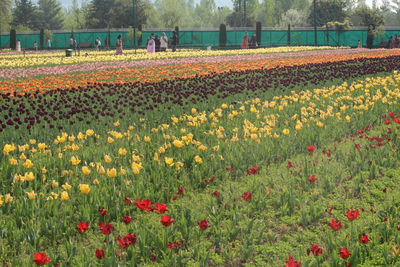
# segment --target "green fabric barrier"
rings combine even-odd
[[[366,46],[367,30],[351,30],[340,32],[332,30],[328,32],[325,30],[318,30],[317,35],[317,41],[319,46],[323,45],[332,46],[344,46],[357,47],[359,39],[362,43],[365,48]],[[204,48],[208,46],[219,47],[219,31],[182,31],[179,32],[179,46],[191,48]],[[105,39],[109,39],[109,45],[111,49],[115,49],[115,43],[118,35],[121,34],[123,38],[123,45],[125,49],[133,47],[132,41],[125,30],[108,32],[106,29],[105,31],[87,32],[75,32],[74,35],[78,44],[90,42],[94,49],[96,37],[100,37],[103,49],[106,46]],[[288,46],[288,32],[285,30],[263,30],[261,34],[261,46]],[[311,28],[310,30],[295,30],[291,31],[291,46],[314,46],[314,32]],[[52,49],[64,49],[69,48],[69,39],[72,32],[61,32],[53,34],[51,42],[52,44]],[[21,41],[21,47],[27,49],[32,49],[35,41],[40,45],[40,37],[39,33],[31,33],[17,34],[17,39]],[[227,31],[227,47],[240,47],[246,31],[242,30],[231,31]],[[374,39],[374,47],[380,47],[381,42],[387,42],[390,36],[400,35],[400,30],[388,30],[382,35]],[[151,33],[160,37],[162,36],[162,31],[142,31],[142,43],[138,46],[144,49]],[[9,34],[2,34],[0,40],[0,48],[9,46],[10,40]],[[250,40],[252,35],[255,34],[255,29],[247,32]],[[172,31],[165,31],[168,38],[172,38]],[[45,40],[44,46],[47,47],[47,41]]]

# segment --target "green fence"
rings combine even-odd
[[[314,29],[290,30],[290,45],[288,36],[289,32],[285,30],[262,30],[260,46],[285,46],[289,45],[296,46],[311,46],[315,44]],[[366,45],[367,30],[362,29],[339,32],[332,30],[328,31],[321,28],[317,31],[317,44],[319,45],[356,47],[359,39],[365,48]],[[79,31],[72,33],[80,45],[85,46],[89,43],[93,48],[97,36],[101,39],[104,48],[108,39],[109,48],[115,48],[115,42],[119,34],[122,35],[125,48],[133,47],[132,41],[128,36],[127,30],[122,29],[109,31],[105,30],[83,31]],[[191,48],[194,47],[219,47],[219,30],[181,30],[179,33],[179,46]],[[227,30],[227,47],[240,47],[243,36],[248,33],[249,38],[255,33],[255,29],[249,29]],[[51,42],[51,49],[64,49],[69,47],[69,40],[72,32],[54,32]],[[21,43],[21,47],[27,49],[32,49],[35,41],[39,44],[40,40],[39,32],[17,34],[17,38]],[[172,32],[167,30],[146,30],[142,32],[141,41],[138,46],[144,48],[151,33],[161,36],[164,31],[168,37],[172,37]],[[375,39],[374,47],[379,47],[381,43],[388,40],[390,36],[400,35],[400,29],[391,29],[385,31],[383,35]],[[2,34],[0,37],[0,48],[9,48],[10,38],[9,34]],[[47,48],[47,42],[43,45]]]

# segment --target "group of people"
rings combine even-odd
[[[176,47],[178,43],[178,36],[177,34],[174,30],[172,36],[173,37],[169,38],[168,38],[164,31],[161,37],[161,39],[158,35],[154,35],[154,33],[151,34],[147,42],[147,52],[150,53],[161,52],[165,52],[168,48],[169,39],[171,42],[172,53],[176,51]]]
[[[392,49],[393,48],[399,48],[400,46],[400,35],[399,37],[396,33],[395,37],[391,36],[390,37],[388,43],[388,48]]]
[[[246,32],[245,36],[243,38],[241,48],[244,49],[253,49],[257,47],[258,47],[259,43],[258,45],[256,34],[253,34],[249,43],[248,37],[248,33]]]

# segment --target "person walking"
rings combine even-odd
[[[173,35],[171,39],[172,39],[171,46],[172,44],[172,52],[175,52],[176,50],[176,49],[178,42],[178,36],[176,32],[177,31],[173,31]]]
[[[121,55],[123,54],[123,50],[122,37],[120,34],[117,38],[116,43],[116,55]]]
[[[147,43],[147,52],[150,53],[155,53],[155,47],[154,34],[152,33],[149,38],[148,42]]]
[[[258,47],[257,38],[256,39],[256,34],[253,34],[250,41],[250,48],[254,49],[254,48]]]
[[[165,52],[168,48],[168,39],[165,33],[166,32],[163,32],[160,40],[160,51]]]
[[[96,50],[99,51],[100,51],[101,47],[101,41],[99,37],[97,37],[95,42],[96,46]]]
[[[73,49],[74,43],[74,39],[73,35],[71,35],[69,41],[70,50],[71,49]]]
[[[51,41],[49,38],[47,41],[47,48],[50,49],[51,49]]]
[[[36,41],[34,41],[33,48],[35,51],[38,51],[38,46]]]
[[[21,44],[20,40],[17,40],[16,43],[16,50],[17,52],[21,52]]]
[[[246,32],[244,37],[243,38],[241,48],[244,49],[248,49],[249,47],[248,37],[248,33]]]
[[[161,43],[160,39],[158,35],[156,35],[154,40],[155,42],[155,52],[160,52],[160,49]]]

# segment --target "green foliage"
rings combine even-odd
[[[37,13],[36,15],[38,18],[38,27],[41,29],[51,29],[49,30],[61,29],[63,26],[63,15],[61,6],[58,0],[39,0],[38,5]]]
[[[316,26],[320,27],[327,24],[329,22],[334,21],[343,22],[346,18],[348,14],[347,14],[345,10],[346,6],[346,2],[342,0],[334,0],[330,1],[326,0],[317,1],[315,10],[316,14]],[[314,25],[314,8],[311,4],[308,18],[308,22],[310,25]]]
[[[16,0],[15,3],[15,7],[13,11],[13,19],[11,23],[11,26],[15,28],[20,25],[21,26],[31,29],[38,29],[38,25],[37,8],[32,2],[31,0]]]
[[[0,1],[0,33],[3,31],[8,31],[9,29],[9,24],[11,20],[12,1],[13,0],[4,0]]]

